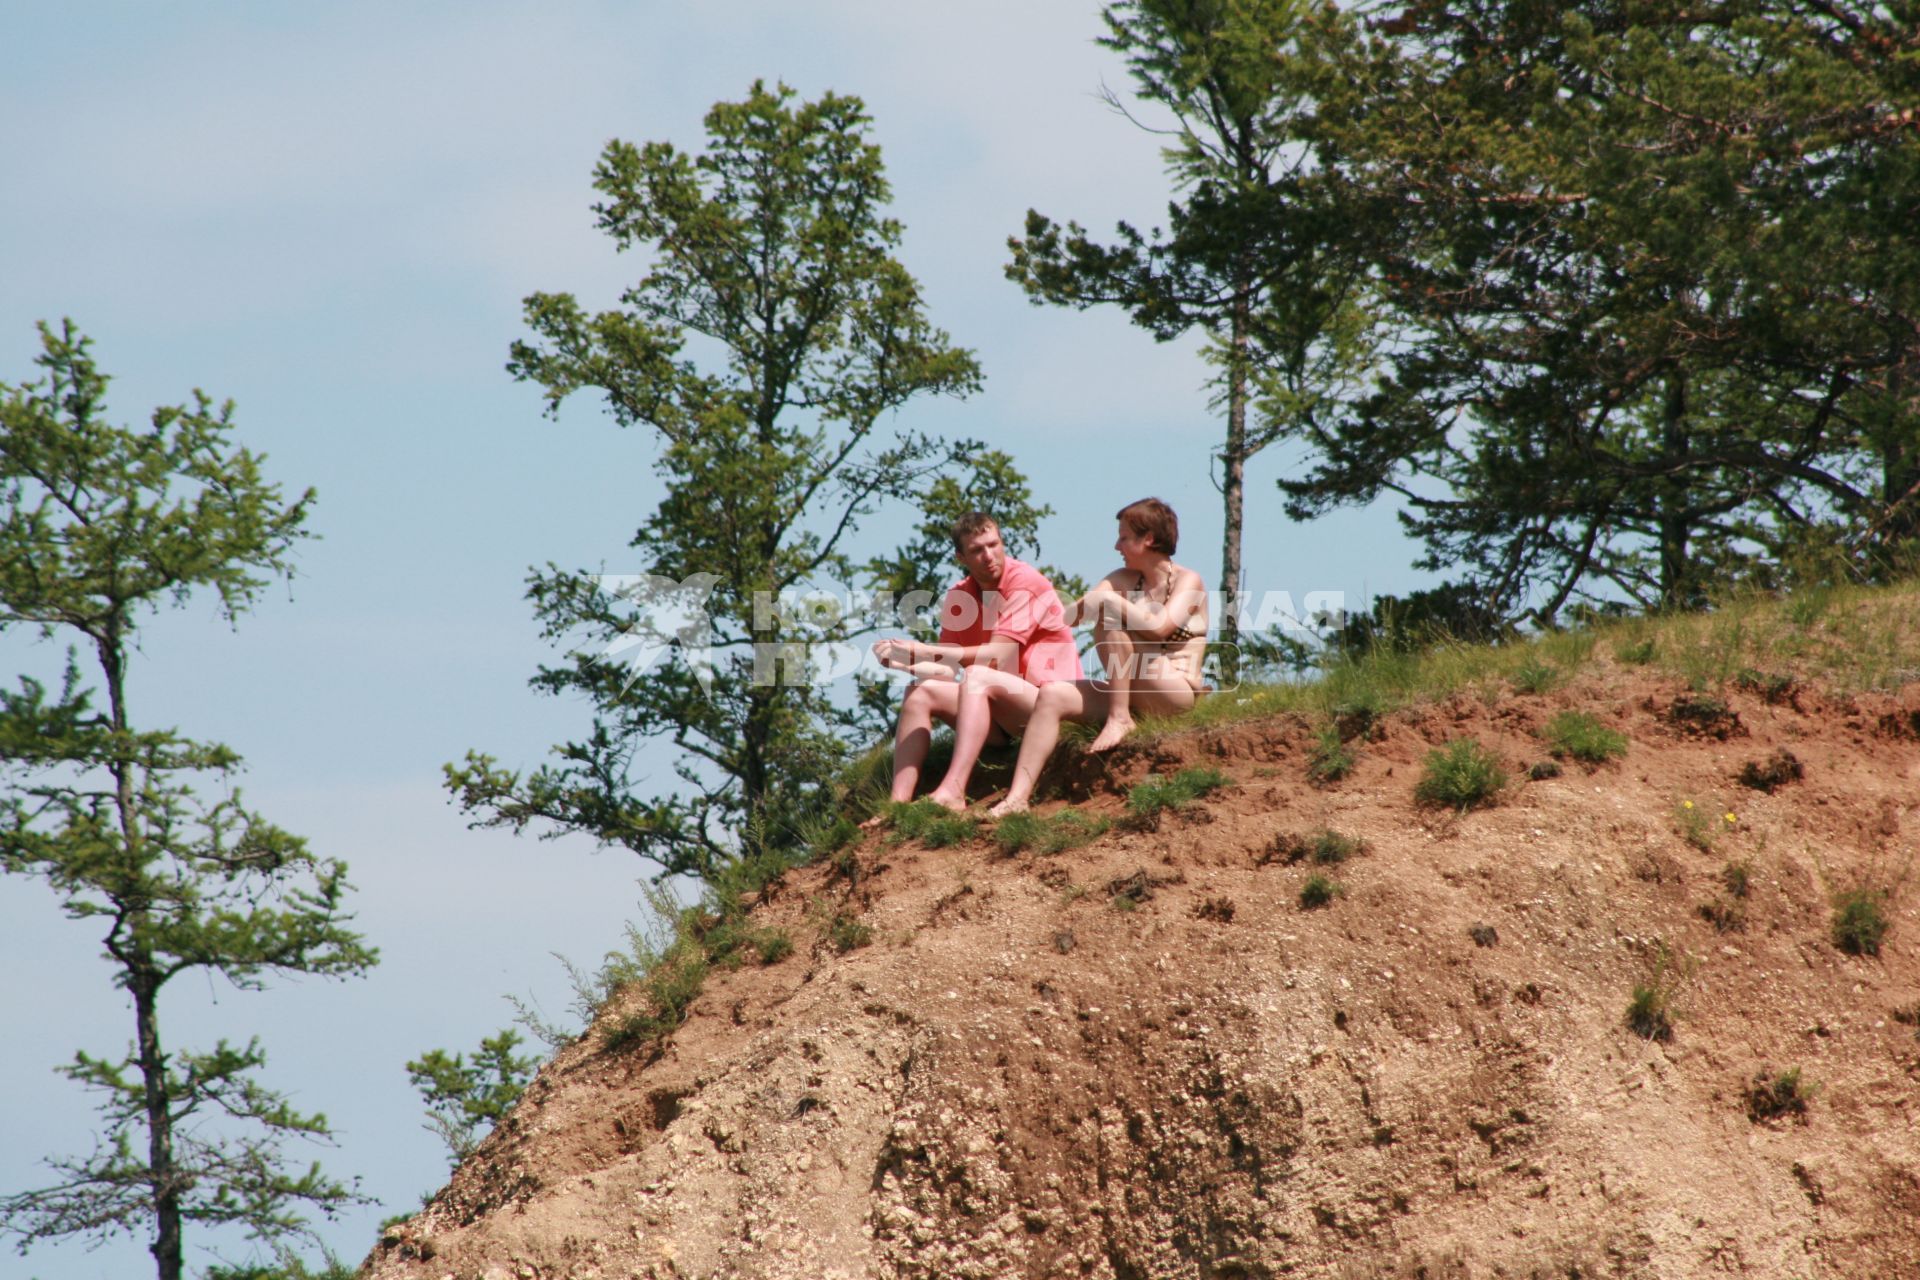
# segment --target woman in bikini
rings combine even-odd
[[[1167,716],[1190,709],[1208,689],[1202,674],[1208,625],[1207,590],[1199,573],[1172,561],[1178,538],[1178,521],[1172,509],[1155,497],[1131,503],[1119,512],[1116,548],[1124,562],[1083,597],[1063,607],[1067,626],[1091,625],[1104,672],[1103,679],[1053,683],[1038,690],[1023,735],[1009,794],[989,812],[995,817],[1027,810],[1041,768],[1057,745],[1061,720],[1103,724],[1088,750],[1100,753],[1120,743],[1134,727],[1134,712]]]

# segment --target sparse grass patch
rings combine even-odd
[[[1258,860],[1263,863],[1277,861],[1289,865],[1305,861],[1318,865],[1336,865],[1367,851],[1369,846],[1364,839],[1323,828],[1311,833],[1282,832],[1276,835]]]
[[[1356,753],[1345,744],[1336,725],[1328,724],[1317,733],[1314,745],[1309,750],[1306,772],[1310,781],[1319,784],[1329,784],[1343,779],[1352,772],[1356,764]]]
[[[1670,723],[1686,732],[1725,740],[1741,730],[1738,714],[1722,699],[1696,692],[1677,696],[1666,711],[1666,718]]]
[[[845,904],[829,908],[825,904],[816,902],[813,910],[820,923],[822,939],[840,955],[868,945],[873,941],[873,929],[846,909]]]
[[[1834,946],[1850,954],[1865,956],[1877,956],[1891,924],[1886,911],[1888,894],[1883,890],[1864,887],[1853,887],[1834,894],[1831,935]]]
[[[1589,713],[1574,711],[1562,711],[1551,720],[1543,732],[1554,757],[1570,757],[1589,764],[1599,764],[1626,754],[1630,740],[1625,733],[1608,728]]]
[[[1030,812],[1012,814],[999,820],[991,834],[1002,853],[1010,856],[1029,848],[1041,854],[1053,854],[1084,845],[1104,834],[1112,825],[1106,817],[1093,817],[1072,809],[1065,809],[1046,819]]]
[[[1777,703],[1790,697],[1796,684],[1790,675],[1764,672],[1748,667],[1740,670],[1734,678],[1735,686],[1747,692],[1754,693],[1770,704]]]
[[[1303,910],[1317,909],[1329,905],[1346,891],[1336,880],[1317,872],[1308,876],[1299,893],[1299,904]]]
[[[1651,663],[1657,655],[1658,647],[1655,637],[1649,635],[1635,640],[1625,640],[1615,645],[1613,651],[1616,660],[1626,665],[1645,665]]]
[[[1770,794],[1779,788],[1804,777],[1804,765],[1786,748],[1779,748],[1763,760],[1748,761],[1737,776],[1741,785]]]
[[[1753,870],[1751,861],[1747,859],[1730,860],[1723,868],[1720,874],[1721,881],[1728,895],[1736,899],[1746,899],[1751,891]]]
[[[979,819],[951,811],[929,800],[921,799],[906,804],[894,803],[889,810],[892,844],[916,839],[928,849],[937,849],[966,842],[975,836]]]
[[[1523,661],[1513,670],[1511,682],[1516,691],[1528,694],[1542,694],[1559,682],[1562,673],[1559,668],[1545,661],[1536,653],[1530,651]]]
[[[1713,926],[1717,932],[1726,933],[1743,931],[1747,921],[1745,905],[1735,900],[1715,899],[1696,908],[1699,916]]]
[[[1527,769],[1527,778],[1532,781],[1542,781],[1559,777],[1563,773],[1561,766],[1553,760],[1542,760],[1534,763]]]
[[[1453,808],[1462,812],[1476,806],[1490,804],[1507,782],[1507,777],[1497,758],[1474,738],[1461,738],[1433,750],[1426,756],[1423,775],[1415,786],[1415,798],[1422,803]]]
[[[1689,969],[1684,957],[1677,967],[1670,949],[1662,942],[1655,950],[1648,976],[1634,985],[1624,1018],[1625,1025],[1635,1034],[1649,1040],[1664,1042],[1673,1037],[1674,997],[1681,979]]]
[[[1803,1079],[1801,1069],[1795,1067],[1769,1077],[1764,1071],[1756,1075],[1746,1090],[1745,1097],[1749,1118],[1758,1124],[1782,1116],[1791,1116],[1804,1123],[1809,1103],[1818,1091],[1817,1087]]]
[[[1720,836],[1729,834],[1737,828],[1737,818],[1729,811],[1714,817],[1705,805],[1696,805],[1692,799],[1682,799],[1676,806],[1673,815],[1677,832],[1690,845],[1704,852],[1712,852]]]
[[[1484,948],[1491,947],[1498,943],[1498,934],[1496,928],[1486,923],[1477,923],[1468,929],[1468,935],[1477,946]]]
[[[1897,1023],[1920,1028],[1920,1000],[1907,1005],[1896,1007],[1891,1010],[1891,1016]]]
[[[1669,996],[1655,981],[1635,984],[1625,1016],[1625,1023],[1631,1031],[1647,1040],[1666,1041],[1672,1038]]]
[[[1171,775],[1149,777],[1130,789],[1127,799],[1128,812],[1136,819],[1149,819],[1168,809],[1181,809],[1214,791],[1230,785],[1230,778],[1215,768],[1195,765]]]

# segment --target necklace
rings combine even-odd
[[[1135,570],[1140,580],[1138,591],[1149,601],[1164,604],[1170,601],[1173,586],[1178,574],[1169,563],[1167,576],[1162,588],[1162,593],[1156,596],[1148,586],[1144,571]]]

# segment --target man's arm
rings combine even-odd
[[[922,675],[936,674],[919,668],[944,668],[950,671],[966,666],[982,665],[1017,674],[1019,663],[1019,646],[1012,638],[997,636],[977,646],[948,643],[928,643],[901,639],[880,641],[873,650],[884,665]]]

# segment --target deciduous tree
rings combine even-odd
[[[525,304],[533,339],[513,344],[510,372],[544,388],[551,411],[577,392],[596,391],[619,426],[642,428],[666,494],[632,539],[630,572],[699,587],[692,593],[661,589],[652,603],[701,594],[711,629],[700,642],[658,633],[657,663],[639,681],[597,655],[645,634],[648,612],[601,590],[593,574],[552,567],[531,577],[529,595],[546,636],[578,642],[582,651],[534,677],[540,692],[583,696],[594,708],[590,733],[555,749],[559,762],[521,773],[477,752],[447,771],[450,788],[480,823],[578,833],[639,853],[667,873],[707,876],[744,846],[778,850],[802,844],[862,712],[808,677],[865,626],[855,609],[772,606],[820,591],[843,593],[866,578],[899,588],[898,557],[881,557],[865,575],[851,548],[857,529],[884,506],[910,515],[938,477],[984,467],[990,486],[1006,492],[1003,457],[895,424],[894,413],[921,395],[968,395],[981,381],[976,361],[927,320],[918,284],[895,256],[901,226],[884,212],[891,193],[859,99],[830,93],[811,103],[756,83],[744,101],[718,103],[706,117],[707,150],[694,155],[665,142],[609,144],[595,172],[600,227],[648,265],[619,308],[590,315],[570,294],[534,294]],[[636,761],[652,743],[670,763],[678,785],[648,783]],[[1012,531],[1032,514],[1001,510]]]

